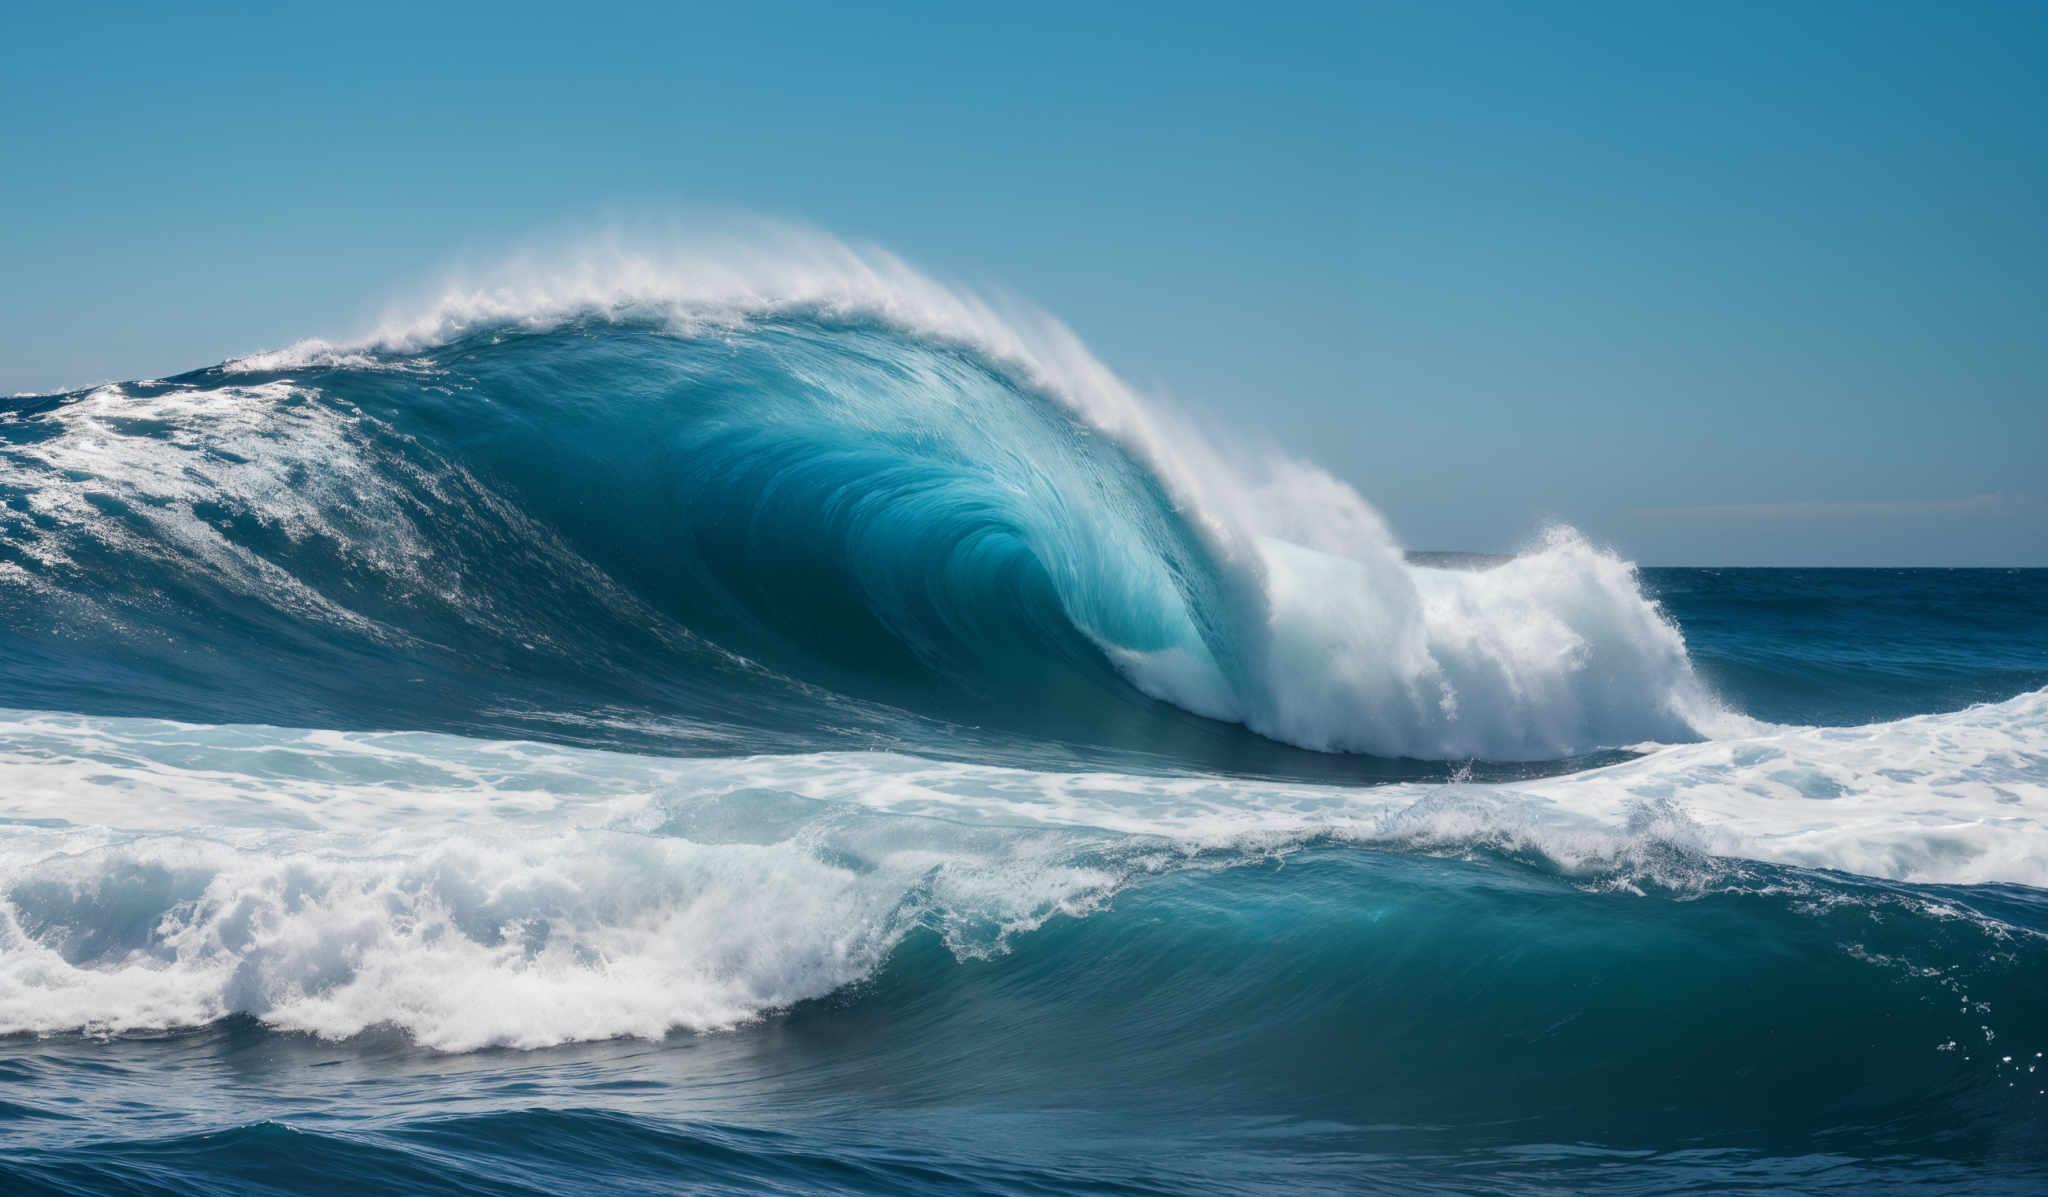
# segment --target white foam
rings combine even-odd
[[[169,1028],[246,1012],[278,1027],[340,1037],[393,1024],[430,1046],[452,1050],[724,1027],[868,977],[906,931],[928,922],[962,955],[982,954],[1058,912],[1083,913],[1112,891],[1133,864],[1107,868],[1078,859],[1076,834],[1050,830],[996,835],[782,795],[732,801],[733,786],[701,785],[690,763],[431,735],[355,735],[25,715],[6,724],[0,769],[9,796],[0,828],[0,1032]]]
[[[316,368],[383,369],[392,367],[390,360],[359,348],[354,349],[338,347],[320,338],[309,338],[280,350],[260,351],[232,358],[222,364],[222,371],[230,375],[239,374],[272,373]]]
[[[1518,787],[1563,802],[1590,793],[1672,805],[1716,832],[1730,851],[1756,859],[1914,882],[1959,884],[2010,883],[2048,887],[2048,689],[1965,710],[1850,728],[1782,728],[1716,742],[1669,747],[1625,764]]]
[[[212,386],[106,386],[40,416],[47,434],[0,445],[0,486],[20,491],[32,519],[11,518],[0,508],[0,534],[39,568],[0,562],[0,585],[62,597],[67,620],[123,623],[158,600],[155,591],[123,592],[104,565],[81,566],[80,559],[113,558],[162,568],[165,574],[191,584],[217,586],[312,620],[398,646],[413,643],[408,630],[353,609],[347,594],[310,583],[267,555],[236,524],[245,520],[295,545],[313,545],[378,580],[379,600],[429,608],[529,643],[546,641],[554,631],[491,594],[490,582],[451,567],[447,539],[488,518],[547,561],[546,576],[595,594],[614,610],[642,612],[638,601],[458,465],[412,444],[416,457],[379,446],[403,439],[367,415],[329,403],[315,388],[271,380]],[[458,510],[465,527],[441,527]]]
[[[1029,840],[1007,841],[984,858],[915,845],[858,862],[822,857],[803,843],[711,844],[585,828],[518,834],[507,828],[463,834],[394,832],[353,840],[285,833],[118,837],[96,832],[9,837],[7,898],[0,912],[0,1030],[116,1030],[201,1024],[240,1011],[274,1026],[338,1037],[393,1024],[429,1046],[458,1051],[493,1044],[532,1047],[574,1040],[724,1027],[863,979],[921,915],[1005,934],[1063,907],[1079,909],[1115,879],[1102,873],[1032,860]],[[993,887],[981,870],[1019,872],[1028,884]]]
[[[370,621],[335,604],[282,569],[233,540],[198,510],[203,504],[226,503],[255,513],[289,538],[347,535],[332,525],[336,511],[360,511],[393,533],[380,547],[398,573],[432,560],[362,455],[344,423],[287,382],[133,394],[118,386],[103,387],[57,412],[55,435],[8,445],[0,455],[0,484],[21,489],[39,520],[10,526],[10,541],[40,564],[61,574],[78,570],[73,558],[82,542],[141,560],[176,557],[178,566],[250,592],[261,592],[282,607],[362,630]]]
[[[1851,729],[1782,729],[1735,740],[1670,748],[1612,768],[1525,783],[1335,787],[1099,773],[1047,773],[863,753],[688,760],[418,733],[345,733],[0,712],[0,1032],[164,1028],[248,1012],[274,1025],[340,1037],[386,1023],[449,1050],[726,1026],[869,977],[912,925],[933,925],[961,955],[986,953],[1053,916],[1087,914],[1135,877],[1166,868],[1228,864],[1327,840],[1454,854],[1484,847],[1537,855],[1604,886],[1713,884],[1717,855],[1844,870],[1913,882],[2048,884],[2048,690],[1961,712]]]

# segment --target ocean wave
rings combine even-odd
[[[24,609],[22,626],[95,617],[146,640],[239,613],[280,647],[272,677],[327,687],[337,631],[398,674],[433,649],[511,659],[545,652],[643,692],[702,669],[614,657],[631,638],[701,645],[804,685],[968,723],[1158,750],[1163,725],[1185,742],[1200,726],[1148,711],[1148,700],[1306,749],[1434,760],[1552,760],[1648,740],[1686,740],[1738,726],[1696,678],[1678,630],[1641,592],[1632,566],[1560,528],[1508,564],[1484,572],[1411,567],[1381,519],[1351,488],[1301,462],[1233,463],[1126,388],[1055,321],[1007,313],[929,281],[890,258],[818,244],[735,263],[611,257],[460,290],[359,345],[313,342],[160,383],[15,402],[0,441],[0,596]],[[534,705],[569,711],[590,702],[584,693],[536,696]]]

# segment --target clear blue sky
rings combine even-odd
[[[1376,4],[932,6],[507,4],[426,13],[409,6],[94,6],[15,1],[0,20],[0,393],[170,373],[312,334],[347,334],[448,262],[628,213],[751,212],[878,243],[945,277],[1025,295],[1063,318],[1127,378],[1211,423],[1313,458],[1357,485],[1417,548],[1507,549],[1558,517],[1648,563],[2048,564],[2048,8],[2041,4]]]

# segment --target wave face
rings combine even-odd
[[[1562,529],[1505,562],[1408,556],[1360,497],[1313,466],[1227,457],[1129,392],[1056,323],[985,307],[880,257],[815,246],[738,265],[610,257],[459,289],[354,346],[311,342],[175,377],[0,401],[0,1136],[0,1190],[31,1192],[1304,1192],[2037,1191],[2048,1166],[2048,571],[1639,570]]]

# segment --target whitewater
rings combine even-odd
[[[1429,1187],[1448,1167],[1509,1189],[1598,1189],[1604,1153],[1657,1152],[1656,1183],[1892,1184],[1900,1158],[1936,1186],[1986,1178],[2022,1189],[2048,1161],[2036,1054],[2048,1039],[2048,590],[2039,571],[1646,571],[1558,526],[1507,560],[1414,559],[1358,491],[1312,463],[1224,449],[1121,381],[1051,316],[940,284],[883,252],[800,236],[708,250],[580,250],[460,279],[352,341],[312,340],[171,377],[0,400],[0,1073],[29,1188],[112,1183],[64,1127],[144,1152],[161,1186],[229,1190],[218,1161],[274,1156],[273,1125],[330,1062],[411,1114],[329,1108],[293,1147],[374,1188],[435,1157],[491,1190],[521,1136],[691,1160],[719,1185],[829,1191],[1147,1191]],[[85,1079],[98,1066],[182,1078],[154,1095]],[[485,1119],[452,1158],[420,1146],[450,1119]],[[671,1173],[616,1173],[627,1190]]]
[[[928,919],[962,957],[988,953],[1055,915],[1086,916],[1133,879],[1171,868],[1221,868],[1332,841],[1455,855],[1481,848],[1529,852],[1598,884],[1696,891],[1751,883],[1731,856],[1919,882],[2048,884],[2047,789],[2031,766],[2048,754],[2048,694],[1836,734],[1806,730],[1664,751],[1628,764],[1531,784],[1310,787],[1122,774],[1038,772],[926,761],[896,754],[830,753],[681,761],[576,748],[409,733],[336,733],[11,713],[0,725],[0,767],[22,794],[0,863],[14,887],[1,932],[0,1024],[13,1031],[128,1030],[204,1025],[235,1012],[337,1038],[388,1024],[446,1051],[721,1028],[864,980],[910,928]],[[83,960],[66,959],[65,944],[96,941]]]

